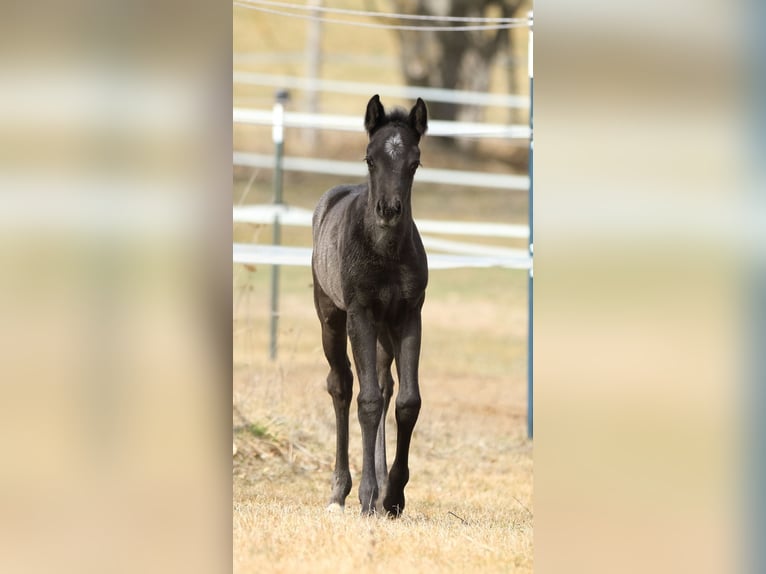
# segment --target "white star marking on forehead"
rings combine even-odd
[[[399,133],[395,133],[386,140],[384,146],[384,150],[392,159],[396,159],[403,151],[403,143]]]

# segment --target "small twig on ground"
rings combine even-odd
[[[529,508],[522,503],[519,499],[514,496],[510,496],[529,513],[530,517],[533,517],[533,513],[529,510]]]
[[[448,515],[449,514],[459,519],[462,523],[467,525],[469,523],[461,517],[451,511],[448,511]]]

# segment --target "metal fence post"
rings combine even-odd
[[[530,100],[529,113],[529,125],[530,129],[528,171],[529,175],[528,213],[529,225],[529,247],[530,266],[528,276],[528,349],[527,358],[528,380],[527,431],[529,439],[533,438],[533,294],[534,264],[533,260],[534,248],[533,221],[533,160],[534,142],[533,119],[534,86],[533,61],[533,13],[531,10],[528,14],[529,21],[528,54],[529,93]]]
[[[276,93],[276,99],[273,109],[273,125],[272,134],[275,148],[274,185],[274,205],[278,207],[283,204],[282,195],[282,164],[284,140],[284,104],[290,99],[287,90],[281,90]],[[281,267],[277,264],[272,265],[271,284],[270,346],[270,359],[275,360],[277,356],[278,321],[279,273]],[[281,227],[279,213],[275,212],[273,224],[273,245],[279,245],[281,241]]]

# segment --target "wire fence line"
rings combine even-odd
[[[253,4],[299,10],[349,15],[405,20],[447,21],[460,22],[483,23],[499,23],[526,22],[528,18],[451,16],[444,16],[409,14],[379,12],[338,8],[323,6],[290,3],[286,2],[279,2],[272,0],[241,0],[247,4]]]
[[[325,17],[312,14],[303,14],[270,8],[257,3],[256,0],[250,0],[250,3],[239,1],[233,2],[234,6],[280,16],[321,22],[323,23],[345,25],[355,27],[376,29],[425,32],[450,32],[487,31],[529,27],[530,23],[528,19],[517,19],[521,21],[471,25],[446,26],[402,25],[346,20]],[[271,5],[288,7],[280,3],[275,3]],[[381,12],[381,17],[390,17]]]

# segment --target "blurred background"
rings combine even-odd
[[[309,258],[311,244],[310,215],[320,197],[329,187],[366,181],[364,115],[369,98],[378,93],[386,109],[411,108],[418,96],[427,101],[430,129],[421,143],[422,163],[413,187],[413,212],[429,253],[430,273],[424,316],[420,376],[424,407],[413,437],[409,512],[417,527],[437,529],[428,536],[391,540],[376,551],[383,562],[398,556],[402,569],[460,571],[482,557],[444,541],[454,539],[449,511],[484,524],[506,523],[503,531],[476,532],[480,545],[498,549],[488,568],[532,571],[532,445],[527,433],[528,262],[530,93],[528,59],[530,3],[510,0],[477,2],[443,1],[314,2],[298,8],[253,0],[236,3],[234,10],[234,187],[233,350],[234,372],[234,566],[244,572],[274,565],[302,572],[309,558],[301,549],[312,548],[311,569],[335,572],[341,559],[331,540],[341,535],[336,525],[310,514],[310,531],[324,532],[329,541],[309,544],[302,534],[279,534],[289,520],[274,525],[273,517],[295,501],[319,508],[326,502],[334,455],[334,414],[324,384],[328,369],[321,347],[320,328],[314,309]],[[272,109],[280,92],[285,120],[282,175],[276,175]],[[358,484],[361,441],[354,400],[351,417],[351,461],[354,484]],[[345,532],[355,549],[346,560],[366,560],[366,530]],[[287,205],[276,242],[271,204]],[[394,454],[396,425],[392,408],[389,414],[389,459]],[[357,513],[356,486],[349,497],[347,513]],[[277,253],[278,289],[274,290],[273,253]],[[397,19],[396,14],[424,16],[429,20]],[[451,21],[438,18],[479,18],[485,21]],[[433,30],[454,26],[471,27],[467,30]],[[273,242],[293,251],[272,251]],[[298,256],[305,265],[288,264]]]
[[[0,405],[2,458],[0,508],[0,569],[6,572],[213,571],[230,561],[230,553],[209,552],[205,540],[218,549],[228,544],[230,524],[230,427],[219,424],[230,414],[230,316],[229,259],[220,260],[216,241],[224,241],[230,252],[231,128],[231,10],[173,2],[86,1],[4,5],[0,19],[0,282]],[[222,457],[220,442],[228,445]]]
[[[256,171],[232,164],[232,151],[271,154],[269,128],[232,125],[232,106],[270,109],[277,86],[239,85],[233,72],[302,76],[306,68],[305,40],[292,42],[271,25],[250,34],[259,18],[239,5],[85,1],[4,5],[0,22],[0,264],[2,436],[0,569],[9,572],[231,570],[232,556],[232,384],[268,367],[268,280],[259,268],[238,274],[231,264],[232,240],[269,242],[268,232],[232,227],[232,203],[270,203],[269,169]],[[573,2],[535,1],[535,324],[534,569],[541,572],[763,572],[763,423],[764,67],[763,2]],[[523,345],[523,300],[507,322],[483,319],[500,361],[463,365],[488,377],[508,418],[499,432],[479,425],[476,432],[507,435],[505,449],[524,440],[523,395],[502,395],[500,381],[523,381],[523,359],[510,354]],[[525,146],[480,140],[472,154],[426,136],[423,163],[481,161],[474,169],[506,177],[525,174]],[[382,54],[372,78],[369,65],[350,68],[351,80],[406,85],[394,33],[368,30],[344,52]],[[483,221],[523,222],[526,206],[515,195],[485,190]],[[352,152],[320,135],[315,145],[288,129],[285,154],[324,158]],[[342,92],[321,95],[318,112],[360,117],[366,97]],[[524,296],[524,285],[513,284],[521,270],[481,271],[510,275],[507,283],[493,276],[474,303]],[[285,202],[306,208],[334,177],[308,189],[300,174],[285,174]],[[252,344],[233,344],[232,310],[253,300]],[[299,320],[308,286],[295,267],[295,307],[291,310],[286,266],[282,312]],[[488,108],[481,122],[525,124],[525,109]],[[255,61],[284,40],[295,60],[293,69]],[[522,71],[514,93],[507,77],[491,73],[490,92],[525,95]],[[305,332],[291,344],[308,357],[315,324],[306,317]],[[523,29],[512,35],[506,62],[523,60]],[[444,208],[440,200],[415,206],[417,215],[436,218]],[[306,94],[292,87],[288,111],[304,111]],[[465,293],[476,286],[450,279],[442,288]],[[464,210],[471,194],[456,187],[440,197],[459,197]],[[444,292],[446,323],[455,307]],[[507,472],[525,468],[506,456]],[[388,9],[359,2],[353,10]],[[311,379],[321,386],[321,360]],[[439,299],[436,279],[428,301]],[[327,404],[320,388],[317,412]]]
[[[536,248],[535,380],[536,384],[535,487],[536,498],[535,567],[558,572],[578,563],[580,571],[669,572],[690,568],[698,572],[759,571],[753,540],[764,535],[750,521],[760,495],[743,489],[748,479],[742,471],[758,467],[751,456],[753,390],[762,388],[763,374],[754,377],[752,348],[764,349],[764,340],[751,329],[760,320],[763,292],[753,298],[752,271],[763,266],[764,224],[763,181],[756,185],[754,166],[763,162],[763,145],[754,145],[752,135],[763,101],[750,89],[763,75],[748,32],[763,26],[751,3],[683,2],[542,4],[535,6],[536,72],[535,130]]]

